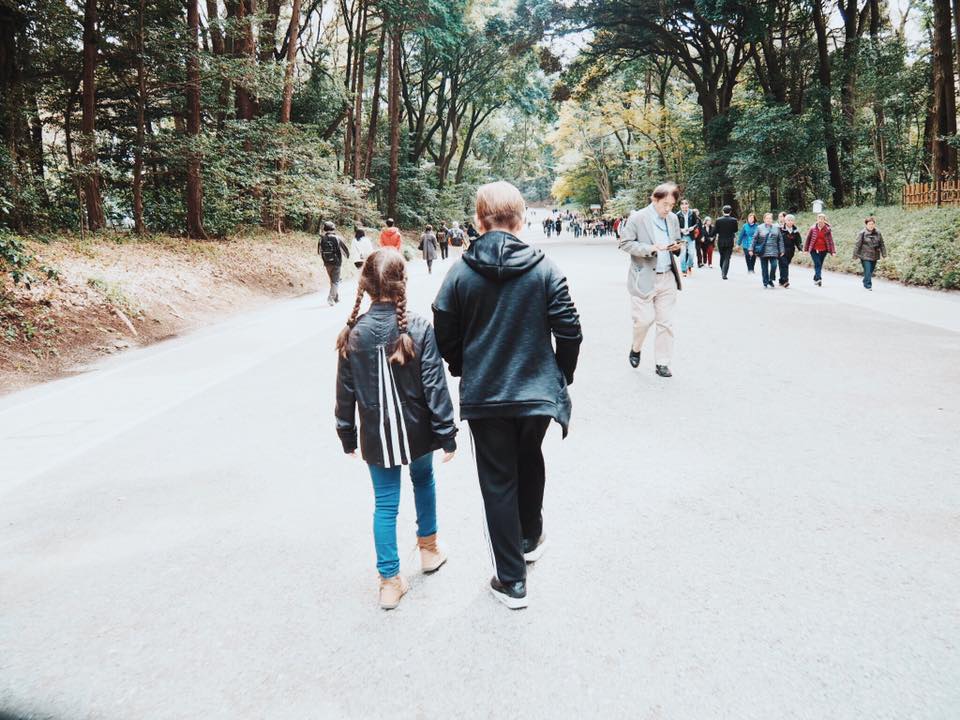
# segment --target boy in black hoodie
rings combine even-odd
[[[582,338],[579,317],[569,293],[564,275],[542,252],[515,237],[524,224],[525,204],[519,191],[507,182],[497,182],[479,188],[476,203],[476,223],[481,234],[448,273],[433,306],[437,344],[453,375],[460,376],[460,416],[468,421],[474,440],[478,471],[496,574],[491,581],[493,596],[511,608],[526,607],[526,562],[535,562],[543,552],[545,539],[541,514],[545,475],[541,444],[552,418],[567,432],[572,407],[566,386],[572,384]]]

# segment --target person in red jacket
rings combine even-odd
[[[804,252],[809,252],[814,264],[814,281],[818,286],[822,286],[822,267],[827,254],[836,255],[836,250],[832,234],[831,226],[827,222],[826,215],[821,213],[817,217],[817,221],[808,232],[804,247]]]
[[[379,241],[381,247],[392,247],[400,252],[402,241],[402,237],[399,229],[395,227],[395,222],[391,217],[386,220],[387,227],[381,231]]]

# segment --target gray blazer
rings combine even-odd
[[[663,232],[654,225],[654,220],[660,220],[651,204],[644,208],[633,212],[629,217],[621,231],[619,248],[632,256],[627,283],[629,294],[643,298],[654,291],[656,278],[657,252],[654,245],[666,242]],[[673,213],[669,213],[666,219],[671,243],[680,241],[680,231],[678,217]],[[677,289],[681,289],[680,275],[673,255],[677,255],[681,251],[677,251],[670,257],[671,271],[676,281]]]

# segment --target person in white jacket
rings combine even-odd
[[[362,267],[366,259],[374,250],[372,242],[365,234],[364,229],[358,226],[355,230],[354,246],[356,253],[354,257],[354,264],[358,269]]]

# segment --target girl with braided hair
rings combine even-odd
[[[456,428],[445,373],[432,326],[428,321],[407,311],[406,265],[401,254],[392,248],[380,248],[367,257],[361,272],[355,305],[336,343],[338,354],[336,417],[337,429],[345,453],[356,458],[358,445],[363,459],[368,465],[375,493],[374,536],[380,582],[380,606],[393,610],[410,587],[401,574],[396,533],[402,466],[408,466],[413,486],[417,518],[417,537],[423,573],[437,571],[447,559],[437,546],[437,523],[433,452],[444,449],[443,463],[453,458],[456,448]],[[371,303],[366,313],[360,313],[364,295],[370,295]]]

